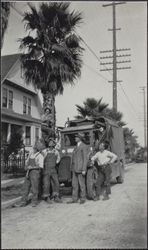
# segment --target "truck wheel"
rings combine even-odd
[[[87,195],[89,199],[94,199],[94,198],[96,195],[96,186],[97,174],[98,176],[97,171],[95,167],[91,168],[89,168],[87,172],[86,184],[87,188]]]
[[[124,181],[122,176],[118,176],[117,178],[116,176],[117,183],[122,184]]]
[[[121,161],[120,163],[120,167],[119,165],[120,169],[120,174],[117,178],[116,176],[117,183],[118,183],[122,184],[124,181],[124,165]]]

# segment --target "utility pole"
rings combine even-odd
[[[139,88],[142,90],[143,96],[143,108],[144,114],[143,115],[144,121],[143,119],[144,125],[144,147],[148,146],[147,145],[147,141],[146,130],[147,129],[146,122],[146,105],[145,96],[145,92],[146,86],[143,86]]]
[[[117,51],[131,50],[129,49],[121,49],[117,50],[116,45],[116,32],[117,30],[121,30],[121,28],[116,28],[116,5],[123,4],[127,3],[125,2],[116,2],[114,1],[110,4],[104,4],[103,7],[105,7],[112,6],[113,12],[113,27],[112,29],[108,29],[108,31],[112,31],[113,33],[113,50],[104,51],[100,51],[100,53],[113,52],[113,56],[101,57],[99,58],[102,59],[113,58],[113,62],[106,63],[102,63],[99,65],[112,64],[113,64],[113,67],[108,69],[103,69],[99,71],[104,71],[113,70],[113,108],[116,112],[117,110],[117,82],[121,82],[122,81],[117,81],[117,70],[122,69],[128,69],[132,67],[123,67],[117,68],[117,63],[125,63],[130,62],[130,60],[122,61],[117,61],[117,57],[128,56],[130,56],[130,54],[124,55],[117,55]]]

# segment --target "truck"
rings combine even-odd
[[[112,165],[112,173],[111,178],[116,180],[117,183],[123,183],[124,179],[124,170],[125,162],[124,147],[124,143],[123,130],[121,126],[119,126],[117,122],[102,116],[95,119],[91,118],[80,119],[74,120],[69,120],[66,125],[61,131],[61,150],[60,148],[61,159],[58,170],[59,182],[67,186],[72,186],[72,174],[71,169],[72,157],[72,153],[76,144],[75,137],[78,132],[85,134],[85,143],[87,146],[88,154],[93,152],[94,147],[94,143],[97,139],[98,145],[102,142],[106,140],[108,141],[108,150],[114,153],[118,156],[118,160]],[[87,195],[91,200],[94,196],[96,191],[96,183],[98,172],[95,165],[88,164],[86,177],[86,181]]]

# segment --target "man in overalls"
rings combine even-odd
[[[24,183],[24,192],[20,203],[18,204],[13,205],[22,207],[27,205],[28,203],[28,196],[31,189],[32,191],[32,195],[33,193],[31,205],[34,207],[38,205],[39,186],[40,182],[41,172],[43,168],[44,160],[44,158],[40,151],[41,149],[42,151],[42,146],[40,142],[36,142],[33,148],[33,150],[29,155],[26,161],[26,169],[27,171]]]
[[[47,148],[44,150],[42,152],[44,156],[44,161],[43,180],[43,197],[47,203],[51,204],[52,202],[50,198],[50,193],[51,179],[52,181],[53,193],[54,201],[57,202],[61,203],[62,202],[60,198],[59,197],[59,183],[57,171],[56,166],[60,161],[60,156],[59,152],[55,148],[56,143],[55,142],[51,137],[49,140],[48,148]]]

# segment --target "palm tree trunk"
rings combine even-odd
[[[55,138],[55,127],[56,123],[55,114],[55,98],[54,94],[53,94],[49,92],[45,92],[47,93],[43,93],[43,108],[42,125],[42,136],[46,144],[51,136]]]

